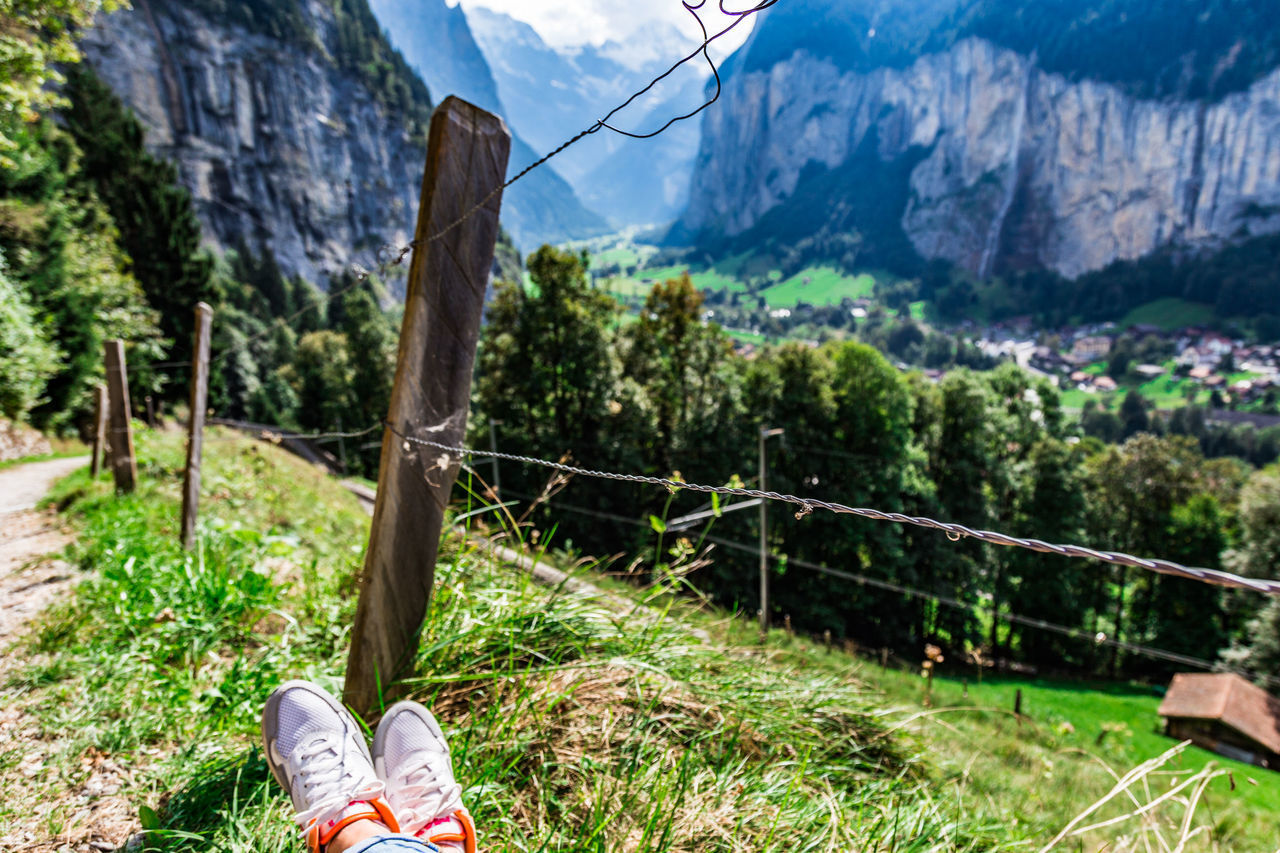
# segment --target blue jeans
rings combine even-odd
[[[369,838],[347,852],[350,853],[426,853],[431,850],[439,853],[439,848],[427,842],[404,835],[388,835]]]

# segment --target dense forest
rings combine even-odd
[[[954,369],[937,383],[894,368],[878,351],[862,343],[768,347],[751,360],[736,355],[722,330],[702,322],[702,297],[686,278],[655,285],[637,322],[622,323],[618,303],[590,287],[582,258],[545,248],[528,259],[534,290],[503,284],[491,306],[479,361],[473,424],[475,443],[486,446],[491,425],[504,452],[578,461],[586,467],[684,478],[705,484],[753,480],[759,429],[784,429],[767,447],[768,486],[779,491],[1041,538],[1164,557],[1189,564],[1269,575],[1280,553],[1271,523],[1280,509],[1280,470],[1257,470],[1237,457],[1207,458],[1202,447],[1204,424],[1128,413],[1111,445],[1086,434],[1063,414],[1055,387],[1009,364],[987,372]],[[1048,620],[1083,632],[1212,660],[1227,652],[1237,664],[1271,673],[1279,662],[1271,652],[1247,647],[1275,634],[1277,613],[1257,599],[1180,579],[946,538],[939,533],[815,512],[798,518],[775,509],[768,544],[775,554],[909,587],[937,598],[930,602],[783,564],[774,570],[771,613],[799,629],[872,646],[917,650],[930,641],[958,655],[980,653],[1052,669],[1103,674],[1162,676],[1167,666],[1096,643],[1009,621],[1008,615]],[[719,602],[750,612],[759,606],[754,556],[723,545],[701,560],[704,529],[665,534],[666,521],[704,507],[699,494],[681,495],[599,480],[549,480],[546,471],[501,463],[503,497],[525,499],[542,494],[537,520],[570,552],[646,554],[626,570],[639,581],[673,572]],[[754,512],[730,513],[712,524],[714,537],[750,546],[758,535]]]
[[[1042,68],[1074,79],[1090,78],[1116,84],[1137,97],[1216,99],[1244,89],[1280,65],[1280,29],[1276,25],[1276,6],[1269,0],[1039,0],[1034,4],[1000,0],[968,0],[938,33],[945,40],[975,35],[1027,54],[1035,53]]]

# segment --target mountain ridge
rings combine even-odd
[[[770,9],[730,64],[724,102],[706,115],[689,205],[670,238],[730,250],[769,241],[794,247],[804,237],[776,238],[765,218],[808,231],[815,242],[856,243],[852,256],[875,254],[905,234],[910,249],[873,262],[913,275],[926,260],[943,260],[977,276],[1046,268],[1069,278],[1170,247],[1213,249],[1280,228],[1280,153],[1266,142],[1280,132],[1280,70],[1216,101],[1138,98],[1120,85],[1044,70],[1037,59],[972,35],[900,67],[890,44],[883,64],[864,68],[867,52],[854,50],[840,63],[801,41],[770,65],[753,57],[776,58],[789,35],[802,38],[814,24],[806,19],[792,32],[785,26],[805,9],[871,8],[875,3],[798,0],[786,15]],[[857,185],[830,178],[841,170],[889,170],[912,151],[921,154],[873,204],[859,197]],[[865,39],[875,28],[873,18],[862,18],[845,29],[847,37]],[[945,1],[934,5],[935,20],[947,21]]]

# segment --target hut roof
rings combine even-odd
[[[1168,718],[1217,720],[1264,746],[1273,753],[1280,753],[1280,701],[1240,676],[1229,673],[1181,673],[1175,675],[1158,711],[1160,716]]]

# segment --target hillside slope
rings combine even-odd
[[[487,848],[755,852],[786,836],[817,850],[984,851],[1039,846],[1113,786],[1116,775],[1165,748],[1165,740],[1144,730],[1155,699],[1140,689],[1025,683],[1028,716],[1016,724],[1008,710],[1013,683],[939,681],[932,709],[921,708],[922,681],[914,670],[882,670],[836,650],[776,632],[761,646],[751,624],[671,598],[661,586],[638,593],[670,613],[657,625],[565,589],[541,587],[459,536],[443,545],[411,693],[438,713],[451,740],[457,772]],[[78,541],[68,555],[84,579],[7,661],[3,724],[26,738],[0,762],[5,840],[32,846],[123,845],[136,832],[173,851],[297,850],[286,797],[271,779],[257,744],[261,701],[279,681],[300,675],[339,689],[368,520],[353,497],[318,471],[268,445],[220,434],[207,444],[200,555],[184,553],[177,543],[182,437],[143,430],[137,438],[142,485],[135,496],[116,496],[108,480],[76,475],[56,490]],[[1184,826],[1180,802],[1158,804],[1145,819],[1124,816],[1205,766],[1205,754],[1190,750],[1165,767],[1176,775],[1147,777],[1092,818],[1119,821],[1056,849],[1163,850],[1201,826],[1185,850],[1262,849],[1276,834],[1277,783],[1264,772],[1232,764],[1238,786],[1213,777],[1197,812]],[[692,620],[710,629],[710,645],[685,625]]]
[[[1244,237],[1280,231],[1280,150],[1269,141],[1280,135],[1280,76],[1265,40],[1245,37],[1264,5],[1244,1],[1227,34],[1206,38],[1200,53],[1185,54],[1189,4],[1157,7],[1132,0],[1101,1],[1064,19],[1035,10],[1017,14],[1004,0],[962,3],[947,0],[904,6],[887,0],[803,0],[769,10],[734,59],[724,102],[706,115],[689,207],[672,238],[733,249],[770,239],[792,245],[808,237],[859,246],[868,263],[914,272],[922,259],[943,259],[978,275],[1042,268],[1072,277],[1167,247],[1216,248]],[[1144,28],[1120,26],[1131,9],[1144,9]],[[1187,79],[1169,83],[1167,69],[1182,61]],[[1223,3],[1214,3],[1206,19],[1221,29]]]

